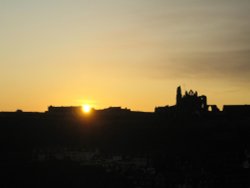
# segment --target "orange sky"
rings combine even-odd
[[[207,94],[209,104],[250,104],[250,14],[250,0],[237,1],[229,0],[212,1],[189,0],[184,1],[180,0],[173,1],[167,0],[104,0],[80,0],[47,0],[39,1],[33,0],[0,1],[0,22],[1,26],[0,35],[0,86],[1,90],[0,99],[0,111],[14,111],[19,108],[28,111],[45,111],[49,105],[80,105],[88,102],[96,108],[103,108],[111,106],[118,106],[127,107],[133,110],[153,111],[155,106],[171,105],[175,103],[176,86],[180,85],[185,89],[195,89],[201,94]]]

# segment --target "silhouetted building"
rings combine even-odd
[[[207,97],[204,95],[198,96],[198,92],[196,91],[194,92],[193,90],[187,91],[186,91],[184,95],[182,95],[182,91],[180,85],[177,89],[176,100],[176,105],[172,106],[158,107],[155,108],[155,112],[159,114],[167,114],[171,116],[174,115],[191,115],[189,114],[195,115],[199,115],[202,113],[208,112],[208,108],[209,106],[207,103]],[[212,111],[215,112],[215,111],[219,110],[216,105],[211,105]]]
[[[72,115],[80,113],[82,113],[82,107],[80,106],[63,106],[57,107],[53,106],[49,106],[48,108],[48,112],[49,114],[62,115]]]
[[[224,105],[223,108],[223,113],[229,116],[250,116],[250,105]]]
[[[125,115],[130,114],[131,110],[126,108],[116,107],[109,107],[109,108],[98,110],[95,111],[97,115],[99,115],[109,117]]]
[[[176,105],[180,105],[182,98],[182,93],[180,85],[177,89],[176,101]]]
[[[216,113],[220,112],[219,107],[218,109],[217,105],[210,105],[212,104],[208,105],[208,111],[211,112]]]
[[[83,113],[83,108],[80,106],[63,106],[57,107],[53,106],[49,106],[48,109],[47,113],[55,115],[78,115]],[[92,108],[92,112],[93,112],[97,115],[106,115],[110,116],[115,115],[122,115],[132,111],[130,109],[118,107],[109,107],[109,108],[98,110],[96,110]]]
[[[181,87],[178,87],[177,92],[177,113],[186,113],[190,114],[206,112],[208,109],[207,102],[207,98],[205,95],[199,96],[197,91],[190,90],[189,92],[186,91],[184,96],[181,95]]]
[[[156,107],[155,109],[155,113],[160,114],[158,115],[163,115],[168,117],[172,117],[176,116],[176,105],[174,106],[167,106],[169,105],[162,107]]]
[[[129,112],[132,110],[125,108],[124,109],[120,107],[110,107],[105,109],[99,110],[97,111],[101,112],[114,113]]]

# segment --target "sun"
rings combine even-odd
[[[83,112],[86,113],[90,113],[91,111],[91,106],[87,104],[84,104],[82,107]]]

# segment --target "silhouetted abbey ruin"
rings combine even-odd
[[[169,117],[190,116],[200,116],[209,114],[210,115],[219,115],[240,116],[249,116],[250,114],[250,105],[224,105],[222,110],[221,112],[217,106],[217,105],[212,104],[207,104],[207,96],[203,95],[199,96],[197,91],[189,90],[191,91],[185,91],[185,93],[183,96],[181,87],[180,86],[177,88],[176,99],[176,105],[172,106],[156,107],[155,109],[155,113],[157,114],[164,115]]]
[[[172,115],[178,116],[179,115],[199,115],[208,111],[207,97],[205,95],[199,96],[197,91],[190,90],[189,93],[187,90],[184,95],[182,95],[182,91],[180,85],[177,89],[176,100],[176,105],[172,106],[161,107],[157,107],[155,110],[156,113],[168,113]]]

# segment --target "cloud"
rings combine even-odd
[[[154,66],[155,74],[158,78],[165,79],[174,79],[178,78],[183,79],[209,79],[213,80],[220,79],[225,81],[242,82],[250,82],[250,50],[241,50],[239,51],[210,52],[189,53],[177,54],[169,58],[166,62],[162,62]]]

